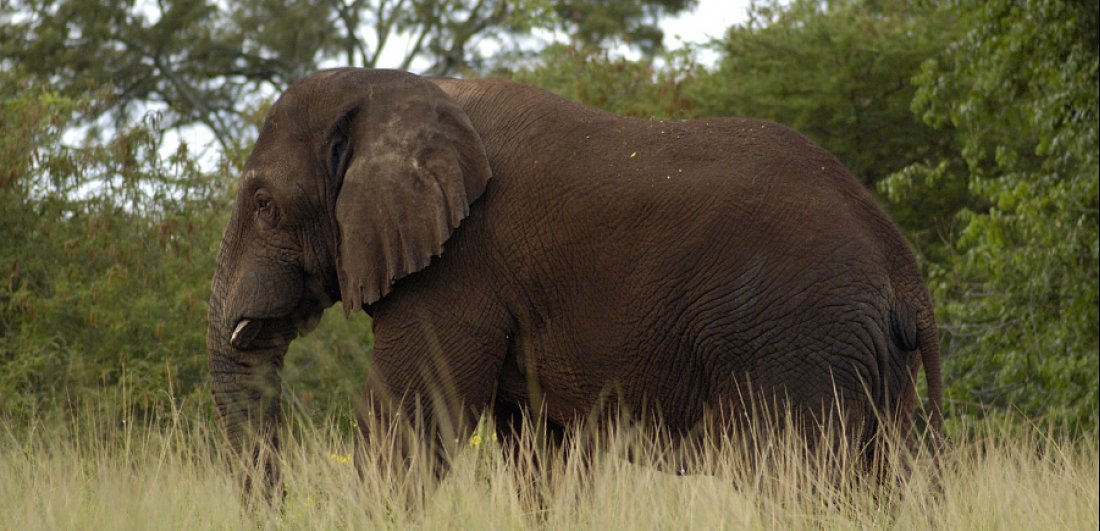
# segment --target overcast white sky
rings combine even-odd
[[[675,18],[665,19],[662,24],[662,28],[665,32],[665,46],[671,49],[681,49],[685,43],[698,44],[707,42],[713,38],[720,38],[730,26],[747,20],[747,11],[752,0],[699,0],[696,8]],[[411,37],[393,36],[383,51],[378,66],[385,68],[392,68],[401,63]],[[700,49],[696,57],[700,63],[707,66],[713,66],[717,59],[717,54]],[[535,32],[535,39],[546,41],[555,40],[563,41],[567,39],[564,34],[556,35],[551,33]],[[410,71],[421,72],[430,65],[422,60],[411,63]],[[636,58],[636,54],[624,48],[620,53],[632,58]],[[324,67],[340,66],[339,61],[322,63]],[[492,44],[485,43],[491,48]]]
[[[685,43],[703,43],[723,36],[726,29],[735,24],[744,22],[748,19],[747,13],[751,0],[699,0],[698,5],[693,11],[672,19],[667,19],[662,25],[665,35],[665,45],[672,49],[678,49]],[[700,52],[699,62],[711,66],[716,58],[713,53]]]

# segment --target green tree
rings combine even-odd
[[[953,154],[909,167],[884,181],[882,189],[895,203],[941,193],[942,188],[965,188],[971,197],[953,218],[948,251],[926,269],[939,306],[946,353],[947,400],[957,414],[978,415],[1014,407],[1031,416],[1069,424],[1096,425],[1098,412],[1098,224],[1098,13],[1095,5],[1057,0],[1024,3],[998,0],[950,6],[951,14],[964,23],[968,31],[943,54],[924,62],[912,108],[920,117],[954,142]]]
[[[662,16],[678,14],[697,5],[697,0],[564,0],[555,2],[554,9],[561,22],[561,28],[571,35],[576,43],[585,49],[601,48],[610,41],[617,40],[636,46],[646,55],[651,57],[662,49],[664,35],[658,24]]]
[[[718,70],[700,83],[693,94],[700,115],[748,116],[773,120],[790,126],[807,135],[837,155],[864,184],[871,186],[892,172],[930,156],[944,153],[949,141],[912,114],[909,107],[916,91],[910,79],[919,72],[921,63],[946,48],[954,28],[950,18],[937,11],[919,8],[904,0],[839,0],[833,1],[799,0],[788,2],[771,1],[754,4],[748,24],[730,28],[719,44],[722,59]]]
[[[326,62],[372,67],[381,66],[408,68],[415,59],[428,61],[430,74],[451,74],[477,64],[482,58],[476,43],[496,32],[523,31],[550,19],[540,2],[450,0],[446,2],[415,1],[313,0],[304,3],[281,0],[248,0],[226,4],[204,0],[169,0],[137,7],[132,0],[29,0],[6,3],[0,14],[0,64],[21,66],[26,72],[69,97],[78,97],[90,88],[111,87],[113,97],[95,110],[112,112],[115,127],[123,127],[152,106],[167,109],[165,128],[196,124],[211,130],[224,152],[245,149],[250,145],[244,112],[257,93],[276,93]],[[398,64],[381,65],[382,53],[390,49],[398,34],[409,35],[413,41]]]
[[[607,52],[583,46],[556,44],[541,51],[534,66],[502,74],[513,80],[541,87],[566,98],[622,115],[643,118],[682,119],[694,116],[695,106],[688,93],[696,75],[702,72],[688,52],[665,53],[662,57],[665,66],[657,66],[653,58],[634,60],[612,56]]]
[[[207,385],[206,310],[215,255],[234,195],[227,176],[238,172],[227,160],[213,174],[202,170],[184,143],[175,153],[161,153],[156,115],[114,134],[106,143],[93,138],[78,148],[60,142],[80,116],[109,96],[109,90],[73,100],[16,72],[0,73],[0,152],[7,154],[0,162],[0,421],[21,421],[70,407],[139,408],[163,407],[169,397],[183,401],[183,408],[211,407]],[[286,360],[284,375],[292,403],[318,419],[349,404],[361,385],[370,351],[370,320],[360,314],[347,321],[336,307],[309,337],[295,342]]]
[[[585,14],[580,20],[559,23],[554,11],[564,9],[550,0],[311,0],[303,3],[284,0],[247,0],[225,3],[208,0],[174,0],[137,4],[130,0],[16,0],[0,6],[0,64],[9,69],[16,65],[70,99],[89,91],[109,86],[113,97],[88,110],[92,121],[109,114],[116,128],[124,127],[150,109],[163,109],[165,130],[196,124],[212,132],[223,153],[247,150],[253,139],[248,136],[248,110],[260,94],[274,94],[322,65],[416,68],[427,74],[450,75],[486,69],[494,52],[507,57],[517,45],[515,39],[537,28],[560,28],[585,34],[587,39],[604,39],[641,32],[650,36],[636,39],[638,46],[659,46],[653,27],[660,15],[677,13],[693,4],[692,0],[636,0],[626,3],[572,2],[568,12]],[[399,60],[384,63],[384,53],[396,50]],[[600,19],[599,32],[590,29]]]
[[[155,118],[117,132],[109,142],[67,148],[60,140],[78,116],[102,102],[103,93],[73,99],[9,71],[0,76],[0,149],[6,155],[0,159],[0,418],[13,419],[82,402],[103,392],[125,387],[134,406],[147,406],[162,400],[173,385],[179,396],[209,402],[205,390],[205,310],[215,246],[225,218],[227,195],[215,177],[200,171],[185,145],[166,157],[160,154]]]

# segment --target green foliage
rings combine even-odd
[[[226,192],[212,176],[199,170],[185,144],[166,158],[159,151],[155,117],[150,116],[145,123],[116,132],[110,142],[66,148],[60,141],[77,116],[101,103],[102,94],[73,99],[8,72],[0,80],[3,125],[0,134],[0,218],[0,416],[10,418],[74,404],[120,386],[128,386],[136,405],[148,404],[174,386],[181,396],[195,396],[205,378],[205,315],[213,257],[224,219]]]
[[[257,92],[275,93],[324,64],[409,68],[414,60],[426,61],[432,74],[451,74],[476,66],[483,60],[475,39],[551,25],[545,0],[475,2],[470,0],[391,2],[369,0],[288,2],[281,0],[248,0],[226,3],[203,0],[169,0],[139,7],[131,0],[23,0],[4,3],[0,13],[0,65],[19,65],[28,73],[68,97],[78,97],[91,88],[108,87],[114,97],[101,103],[101,111],[113,113],[115,127],[124,127],[151,106],[166,108],[166,129],[197,124],[211,131],[226,154],[250,146],[245,108],[256,100]],[[383,64],[383,53],[399,34],[414,38],[398,64]]]
[[[0,151],[11,155],[0,161],[0,418],[25,420],[38,412],[74,407],[116,407],[124,394],[129,406],[140,410],[165,401],[169,391],[186,408],[209,407],[210,395],[207,387],[206,310],[217,247],[231,207],[227,176],[237,172],[224,164],[215,175],[200,170],[185,143],[167,157],[161,152],[155,115],[138,125],[115,133],[107,144],[93,140],[80,147],[63,146],[62,138],[83,113],[100,105],[103,92],[75,100],[10,73],[0,83],[3,118]],[[319,418],[347,405],[360,390],[370,349],[370,324],[365,315],[357,314],[347,321],[339,309],[330,311],[311,335],[294,343],[288,355],[284,375],[289,397],[303,410]]]
[[[944,48],[954,30],[950,17],[916,7],[906,0],[865,1],[853,0],[826,2],[799,0],[791,2],[765,1],[754,6],[752,23],[731,28],[719,44],[723,59],[717,71],[694,90],[700,115],[725,116],[748,116],[768,119],[792,126],[836,154],[864,184],[872,185],[892,172],[932,155],[943,154],[947,142],[942,134],[923,124],[909,109],[915,90],[909,80],[919,71],[921,63]]]
[[[620,38],[625,42],[639,47],[646,56],[654,56],[662,47],[664,35],[658,24],[660,17],[678,13],[694,7],[698,0],[630,0],[610,2],[603,0],[563,0],[555,3],[554,8],[562,23],[562,27],[573,37],[575,42],[589,49],[597,49],[610,41]]]
[[[701,70],[687,53],[666,54],[667,67],[658,68],[652,60],[635,61],[613,57],[602,51],[567,45],[552,45],[542,51],[536,66],[511,73],[512,80],[542,87],[563,97],[625,116],[669,119],[691,117],[694,104],[684,92]]]
[[[115,117],[111,129],[122,129],[145,114],[148,104],[169,108],[162,126],[169,128],[198,124],[207,126],[221,142],[223,152],[240,146],[234,142],[239,132],[232,111],[245,93],[264,80],[288,82],[295,66],[246,53],[240,30],[231,26],[218,8],[201,0],[177,0],[160,4],[161,12],[135,9],[131,0],[64,0],[59,2],[33,0],[5,3],[0,15],[6,22],[0,26],[0,62],[7,67],[18,64],[23,72],[68,98],[80,98],[89,91],[107,90],[111,97],[101,99],[78,118],[94,120],[107,111]]]
[[[354,312],[345,318],[342,305],[338,303],[327,310],[317,328],[307,335],[292,342],[286,358],[282,375],[286,384],[284,394],[295,408],[306,413],[316,421],[350,410],[349,406],[361,397],[370,359],[373,338],[370,318],[364,312]]]
[[[942,55],[928,59],[917,77],[913,111],[955,143],[951,155],[907,168],[883,182],[882,190],[895,202],[942,194],[943,189],[968,191],[969,199],[955,213],[946,250],[926,267],[930,284],[938,302],[946,350],[947,401],[957,415],[979,415],[1015,407],[1035,418],[1089,426],[1097,425],[1098,403],[1098,222],[1098,16],[1095,6],[1055,0],[1024,4],[1002,0],[964,4],[966,10],[951,9],[969,30]]]
[[[401,1],[357,0],[289,2],[285,0],[245,0],[225,3],[208,0],[166,0],[136,5],[132,0],[17,0],[0,4],[0,65],[8,69],[18,64],[25,72],[69,98],[79,98],[88,90],[108,89],[111,93],[88,118],[111,113],[115,128],[124,128],[151,107],[165,109],[164,129],[198,125],[212,133],[224,154],[243,150],[252,143],[245,109],[261,94],[276,94],[303,76],[324,66],[389,67],[443,76],[482,71],[507,54],[517,37],[526,36],[534,29],[563,29],[602,41],[624,36],[625,40],[654,51],[660,47],[660,32],[654,27],[660,16],[679,12],[692,4],[692,0],[634,0],[625,3],[573,2],[546,0],[421,0]],[[555,15],[562,10],[585,15],[565,23]],[[502,51],[497,58],[486,52],[494,42]]]

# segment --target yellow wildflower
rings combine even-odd
[[[497,442],[497,437],[496,433],[492,433],[488,434],[487,438],[482,436],[479,432],[474,432],[470,437],[468,441],[468,445],[475,448],[478,447],[486,440],[493,442]]]

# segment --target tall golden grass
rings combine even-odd
[[[839,477],[808,466],[794,438],[771,444],[766,465],[747,466],[741,451],[708,449],[709,474],[678,476],[645,465],[662,445],[629,429],[611,430],[587,465],[556,452],[543,452],[531,437],[521,441],[518,455],[506,457],[484,424],[454,457],[450,473],[438,483],[424,465],[386,474],[370,466],[362,479],[353,463],[354,442],[347,425],[349,416],[337,414],[320,426],[294,415],[290,419],[282,456],[283,500],[275,505],[246,501],[219,451],[219,437],[210,420],[171,408],[162,416],[143,419],[90,413],[0,432],[0,529],[528,529],[1098,529],[1098,454],[1096,433],[1073,440],[1017,423],[975,426],[970,437],[950,441],[942,455],[939,488],[933,486],[928,456],[916,455],[910,476],[889,490],[855,472]],[[389,459],[368,448],[369,461]],[[538,467],[529,466],[537,454]]]

